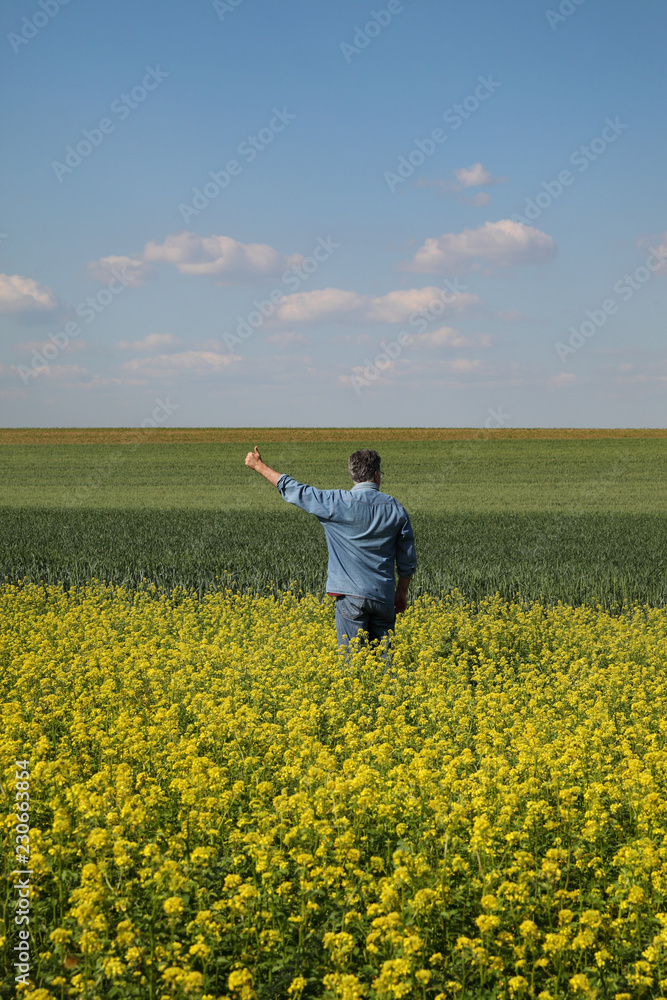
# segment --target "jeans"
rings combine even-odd
[[[336,597],[335,614],[335,620],[339,647],[343,645],[347,646],[350,639],[357,636],[358,631],[362,629],[368,633],[369,641],[376,639],[381,640],[395,625],[396,614],[393,604],[388,604],[369,598],[346,595]]]

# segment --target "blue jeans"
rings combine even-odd
[[[356,637],[359,630],[367,631],[369,640],[377,639],[381,640],[395,625],[396,614],[393,604],[389,604],[368,598],[348,595],[336,597],[335,620],[339,647],[343,645],[347,646],[350,639]]]

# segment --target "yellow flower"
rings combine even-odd
[[[186,973],[183,969],[177,966],[168,966],[162,973],[162,977],[168,985],[176,985],[180,983],[185,979]]]
[[[592,996],[595,994],[591,992],[591,987],[587,976],[583,974],[577,974],[569,979],[569,984],[573,992],[578,993],[582,993],[588,996]]]
[[[181,982],[182,988],[186,995],[187,995],[194,991],[198,991],[200,992],[204,982],[204,977],[200,972],[194,971],[189,971],[184,977]]]
[[[169,916],[177,916],[184,912],[184,907],[182,899],[177,896],[171,896],[163,904],[164,912]]]
[[[512,997],[522,994],[529,985],[528,981],[522,976],[514,976],[509,978],[508,985],[511,997]]]
[[[202,864],[207,862],[210,857],[214,852],[213,848],[199,846],[195,848],[191,853],[190,858],[194,864]]]
[[[125,967],[121,961],[116,957],[112,956],[104,960],[102,964],[105,975],[112,978],[118,978],[123,974]]]
[[[240,969],[230,973],[228,977],[228,988],[233,991],[238,993],[242,1000],[254,1000],[256,995],[253,986],[253,979],[252,975],[248,969]]]
[[[580,917],[580,923],[583,925],[587,925],[594,928],[599,927],[602,921],[602,915],[598,909],[588,909],[583,911]]]
[[[335,933],[329,932],[324,934],[323,943],[324,947],[331,952],[331,960],[336,964],[340,964],[344,963],[354,947],[354,938],[348,932],[343,932]]]
[[[50,933],[49,938],[57,945],[61,945],[67,943],[71,940],[71,933],[65,929],[61,928],[57,928]]]
[[[326,974],[322,982],[327,989],[335,991],[337,1000],[363,1000],[366,990],[356,975],[342,973]]]
[[[477,917],[475,921],[482,934],[489,933],[494,930],[500,925],[501,921],[499,917],[494,915],[482,914]]]
[[[200,957],[205,960],[209,958],[211,954],[211,950],[206,943],[202,941],[198,941],[190,947],[188,954],[194,957]]]

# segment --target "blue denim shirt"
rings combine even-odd
[[[417,565],[413,530],[407,512],[395,498],[381,492],[374,482],[356,483],[351,490],[320,490],[298,482],[284,473],[275,484],[285,500],[316,516],[324,529],[329,554],[328,575],[326,588],[329,592],[369,598],[393,605],[395,590],[394,562],[400,576],[413,576]]]

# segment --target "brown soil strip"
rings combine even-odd
[[[494,440],[581,440],[600,439],[667,438],[667,428],[636,429],[550,428],[508,428],[487,430],[483,428],[303,428],[254,428],[0,428],[0,444],[114,444],[231,443],[252,446],[256,443],[346,442],[417,441]]]

